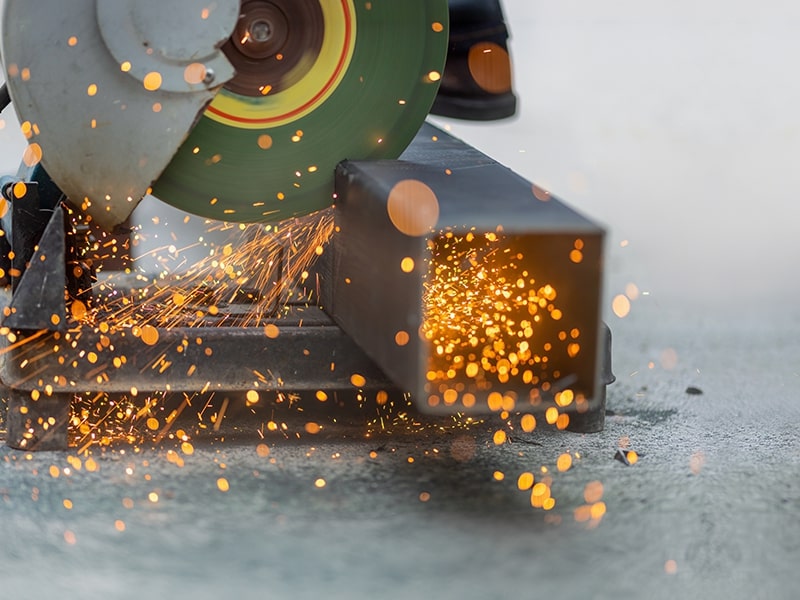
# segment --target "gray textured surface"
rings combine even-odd
[[[419,432],[364,439],[363,415],[339,426],[324,419],[326,436],[287,440],[277,433],[268,439],[274,464],[254,451],[259,439],[248,424],[236,440],[216,441],[209,436],[194,439],[195,451],[180,469],[166,459],[170,444],[121,457],[119,451],[96,457],[100,470],[64,475],[65,455],[41,453],[26,461],[24,454],[3,450],[0,465],[0,566],[6,598],[27,590],[76,598],[188,595],[193,598],[240,597],[399,597],[483,598],[539,595],[564,598],[599,597],[789,598],[794,594],[800,539],[800,408],[793,400],[797,383],[798,329],[689,320],[645,307],[616,329],[618,383],[611,387],[607,430],[590,436],[538,431],[502,446],[492,444],[493,422],[469,430],[422,428]],[[519,473],[553,465],[561,452],[579,452],[581,457],[567,473],[554,473],[552,489],[558,505],[551,513],[529,507],[528,495],[515,489]],[[608,512],[596,528],[573,520],[587,482],[601,480]],[[643,456],[630,468],[612,458],[623,436]],[[453,459],[452,446],[475,440],[475,455],[465,462]],[[659,362],[665,348],[674,349],[678,364],[668,371]],[[227,477],[231,490],[222,494],[215,485],[219,476]],[[702,454],[704,463],[692,473],[692,458]],[[47,472],[52,464],[63,470],[56,480]],[[664,571],[668,560],[675,560],[676,574]],[[289,431],[302,430],[302,420],[289,423]],[[493,481],[494,470],[504,471],[505,481]],[[702,389],[703,395],[686,394],[689,385]],[[117,518],[126,522],[124,533],[114,529]],[[64,540],[67,529],[75,534],[74,546]],[[328,482],[321,490],[313,485],[319,476]],[[160,497],[156,504],[146,498],[155,489]],[[123,498],[133,499],[133,509],[123,507]],[[37,502],[31,499],[32,487],[40,489]],[[62,506],[64,497],[73,502],[71,511]],[[419,500],[421,491],[431,494],[427,503]]]

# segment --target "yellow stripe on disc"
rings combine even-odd
[[[335,166],[344,159],[377,159],[398,157],[412,139],[433,104],[447,51],[447,0],[243,0],[241,21],[224,51],[237,70],[237,76],[220,91],[154,187],[154,195],[183,210],[212,219],[246,222],[276,221],[320,210],[332,204]]]
[[[330,2],[319,2],[324,21],[324,36],[320,50],[315,56],[308,52],[299,62],[295,70],[302,71],[309,65],[307,72],[293,85],[281,91],[274,92],[269,80],[265,78],[263,84],[256,87],[262,98],[251,98],[233,93],[223,89],[213,101],[206,113],[209,118],[224,124],[239,128],[258,129],[286,124],[303,117],[314,110],[327,100],[340,83],[350,64],[353,54],[356,36],[355,9],[351,0],[338,0]]]

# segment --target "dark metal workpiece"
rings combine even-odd
[[[603,229],[482,153],[430,125],[424,125],[413,144],[398,161],[344,162],[337,171],[336,235],[332,243],[331,271],[323,286],[323,304],[337,322],[401,389],[409,390],[419,406],[433,412],[487,411],[487,397],[496,392],[516,398],[516,410],[543,409],[552,406],[558,392],[570,388],[575,398],[583,400],[562,408],[574,415],[571,426],[585,432],[602,429],[605,399],[604,386],[611,376],[604,373],[600,312]],[[519,258],[515,273],[526,273],[557,290],[561,319],[542,317],[531,344],[545,342],[553,348],[532,375],[542,383],[538,388],[522,381],[475,381],[460,375],[430,376],[445,369],[437,351],[420,333],[426,318],[448,319],[447,315],[426,315],[424,296],[437,268],[447,264],[436,254],[455,243],[449,233],[464,239],[469,231],[479,236],[496,234],[502,240],[489,250],[476,244],[471,257],[496,250]],[[416,236],[401,232],[390,214],[389,199],[396,185],[409,180],[423,184],[435,195],[439,217],[431,231]],[[579,332],[580,352],[570,357],[565,350],[574,339],[558,344],[565,330]],[[452,392],[448,402],[441,397],[458,385],[458,400]],[[404,259],[411,259],[413,270],[400,269]],[[517,320],[525,318],[516,312],[508,312]],[[581,259],[570,259],[577,248]],[[402,333],[401,343],[396,342],[398,332]]]
[[[554,405],[555,394],[569,387],[585,402],[559,409],[570,416],[570,429],[595,432],[603,428],[606,385],[612,382],[609,330],[599,320],[603,230],[491,159],[433,127],[425,126],[400,161],[344,163],[337,172],[336,234],[316,269],[320,306],[294,305],[279,314],[263,315],[254,326],[246,306],[233,304],[194,327],[158,327],[156,338],[144,336],[136,326],[114,327],[114,314],[100,315],[93,325],[72,320],[65,307],[89,287],[81,267],[83,236],[65,219],[59,191],[46,176],[45,211],[40,211],[24,198],[12,211],[14,252],[26,260],[16,262],[17,283],[4,324],[16,335],[1,335],[0,390],[8,406],[7,444],[20,449],[65,449],[70,400],[75,393],[185,392],[242,392],[252,389],[297,392],[324,390],[329,394],[361,392],[366,397],[385,390],[392,398],[410,391],[422,408],[464,413],[466,407],[451,402],[429,407],[429,397],[439,395],[425,375],[435,357],[418,332],[425,316],[423,296],[438,260],[431,251],[447,247],[447,233],[497,233],[504,251],[520,253],[522,269],[558,289],[558,305],[570,327],[580,330],[581,351],[577,359],[552,351],[548,368],[537,374],[549,385],[508,385],[501,391],[518,399],[515,410],[541,413]],[[435,233],[416,236],[398,232],[387,213],[387,199],[396,182],[410,179],[424,183],[436,195],[439,217]],[[546,322],[536,333],[552,341],[565,324]],[[568,260],[579,238],[582,261]],[[405,273],[399,263],[408,256],[416,267]],[[396,343],[399,330],[409,333],[406,344]],[[497,387],[474,390],[482,399]],[[112,328],[103,331],[96,325],[105,319]],[[37,186],[31,181],[25,188],[35,195]],[[482,248],[469,255],[481,259]]]
[[[265,334],[264,326],[250,327],[224,326],[159,328],[157,341],[149,345],[129,327],[105,333],[92,326],[78,326],[63,332],[52,332],[36,337],[12,350],[0,367],[0,378],[7,386],[26,391],[40,390],[47,384],[53,392],[82,392],[96,390],[112,393],[126,393],[135,387],[141,392],[163,391],[186,392],[244,391],[255,389],[296,391],[330,389],[355,389],[351,382],[352,374],[360,374],[368,382],[361,389],[385,389],[391,386],[382,373],[329,318],[316,307],[298,308],[283,318],[267,321],[278,326],[277,337],[271,338]],[[98,351],[98,347],[114,349]]]

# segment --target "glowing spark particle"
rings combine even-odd
[[[258,444],[256,448],[256,452],[259,457],[264,458],[268,457],[270,453],[270,451],[269,447],[265,444],[261,443],[262,444]]]
[[[68,42],[67,42],[70,47],[72,47],[76,46],[78,42],[78,38],[75,36],[70,36],[72,37],[68,38]]]
[[[34,142],[29,144],[23,152],[23,161],[27,167],[31,167],[35,166],[41,161],[43,154],[42,148],[39,144]]]
[[[248,390],[246,393],[246,405],[250,406],[259,402],[260,398],[258,391],[254,390]]]
[[[494,471],[493,475],[493,479],[496,481],[503,481],[505,477],[504,473],[500,471]]]
[[[470,48],[468,55],[468,68],[473,79],[483,90],[496,94],[505,93],[511,89],[511,73],[509,56],[506,50],[498,44],[490,42],[479,42]]]
[[[321,402],[324,402],[328,400],[328,396],[327,395],[324,391],[320,390],[318,390],[315,395],[316,399]]]
[[[152,503],[157,503],[159,499],[159,495],[155,492],[150,492],[148,495],[148,500]]]
[[[271,136],[267,134],[261,134],[257,139],[257,144],[261,149],[266,150],[270,149],[273,144],[273,140]]]
[[[70,510],[73,508],[73,504],[71,500],[65,498],[63,501],[63,505],[65,509]]]
[[[271,339],[275,339],[279,336],[280,332],[279,328],[275,324],[269,323],[264,328],[264,332],[265,336]]]
[[[131,70],[132,66],[130,62],[128,61],[123,61],[120,65],[120,70],[123,72],[128,72]]]
[[[606,511],[606,506],[604,502],[597,502],[592,505],[590,509],[590,514],[592,519],[597,520],[601,519],[605,515]]]
[[[14,194],[14,198],[24,198],[28,191],[28,187],[23,181],[19,181],[13,185],[12,191]]]
[[[124,521],[120,520],[116,520],[114,524],[116,530],[120,532],[124,532],[126,528]]]
[[[558,471],[563,472],[569,470],[572,466],[572,456],[567,453],[563,453],[558,457],[557,462],[557,467]]]
[[[546,483],[541,482],[534,485],[531,491],[531,496],[530,500],[531,504],[534,508],[543,508],[544,503],[550,496],[550,489]]]
[[[410,236],[423,236],[435,227],[439,217],[439,204],[436,196],[432,189],[422,182],[417,180],[407,179],[397,183],[390,192],[387,204],[387,209],[391,222],[400,232]]]
[[[604,492],[602,483],[599,481],[594,481],[587,483],[584,489],[584,499],[587,504],[593,504],[600,501]]]
[[[181,450],[184,454],[188,456],[193,454],[194,453],[194,449],[193,445],[189,442],[188,441],[184,441],[181,445]]]
[[[365,377],[359,374],[355,373],[355,374],[351,375],[350,380],[351,384],[355,387],[360,388],[364,387],[366,385],[366,381]]]
[[[627,296],[620,294],[613,299],[612,304],[612,309],[615,315],[620,318],[624,318],[629,314],[631,307],[630,301]]]
[[[540,201],[545,202],[549,201],[551,198],[550,192],[534,184],[532,187],[532,192],[535,198]]]
[[[428,79],[432,82],[436,82],[440,80],[441,78],[441,74],[437,71],[430,71],[428,74]]]
[[[88,311],[85,303],[81,301],[76,299],[72,303],[70,307],[70,311],[73,317],[76,321],[80,321],[86,317]]]
[[[66,530],[63,535],[65,542],[70,545],[75,545],[77,541],[77,539],[75,533],[70,530]]]
[[[523,472],[518,478],[517,485],[518,489],[522,491],[526,491],[532,488],[534,484],[534,475],[529,472]]]
[[[557,422],[559,416],[557,408],[551,406],[546,410],[545,414],[545,418],[548,424],[552,425]]]
[[[521,426],[524,432],[528,433],[532,431],[536,428],[536,420],[533,414],[525,414],[521,420]]]
[[[566,407],[573,403],[574,399],[574,393],[570,388],[556,394],[555,399],[556,404],[561,407]]]
[[[493,441],[495,445],[502,445],[507,441],[507,437],[506,433],[502,430],[497,430],[493,436]]]
[[[54,465],[49,466],[49,473],[52,478],[58,478],[60,475],[60,471],[58,467]]]
[[[218,478],[216,483],[218,488],[220,492],[225,492],[229,491],[230,487],[229,486],[229,482],[224,478]]]
[[[444,27],[442,23],[438,22],[433,22],[431,26],[431,27],[433,31],[438,33],[443,31]]]
[[[92,97],[96,95],[98,90],[98,86],[93,83],[88,86],[87,91],[87,95],[91,97]]]
[[[399,346],[404,346],[408,344],[410,340],[410,337],[407,331],[398,331],[395,336],[395,343]]]
[[[159,337],[159,333],[157,329],[151,325],[146,324],[141,327],[140,335],[140,339],[146,344],[151,346],[155,345],[158,341]]]
[[[672,559],[670,559],[665,562],[664,568],[665,574],[672,575],[676,574],[678,569],[676,561]]]
[[[202,63],[194,62],[187,66],[184,71],[184,79],[188,84],[193,85],[201,84],[205,79],[207,75],[207,69]]]
[[[498,392],[493,392],[489,394],[487,399],[488,405],[491,411],[496,412],[500,411],[502,408],[503,396]]]
[[[410,273],[414,270],[415,264],[414,259],[410,257],[404,257],[401,262],[401,270],[405,273]]]
[[[326,486],[326,480],[322,478],[317,478],[314,483],[315,487],[320,488],[322,488]]]
[[[162,83],[162,77],[160,73],[156,71],[153,71],[146,74],[143,79],[143,84],[145,89],[149,91],[156,91],[161,87]]]
[[[422,502],[427,502],[431,499],[431,494],[427,492],[421,492],[419,495],[419,500]]]

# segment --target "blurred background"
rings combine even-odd
[[[517,119],[500,125],[471,126],[453,123],[451,131],[609,227],[606,297],[610,300],[632,282],[661,308],[728,316],[791,310],[800,286],[791,271],[798,256],[795,200],[800,181],[800,171],[792,168],[800,153],[800,82],[793,76],[800,56],[800,38],[795,34],[800,18],[800,5],[779,1],[763,3],[750,0],[605,0],[505,0],[520,108]]]
[[[800,170],[792,168],[800,151],[800,80],[795,76],[800,58],[800,4],[779,0],[765,3],[752,0],[607,0],[504,0],[520,111],[512,120],[482,125],[434,118],[437,123],[608,227],[606,303],[607,318],[613,321],[612,298],[627,291],[633,301],[631,313],[646,302],[661,310],[714,317],[757,316],[773,310],[782,315],[793,309],[799,286],[790,268],[800,254],[796,245],[795,194],[800,185]],[[0,125],[0,172],[15,172],[25,145],[12,109],[5,110]],[[165,232],[182,224],[180,214],[160,219]],[[151,201],[151,207],[138,213],[142,221],[165,208]]]

